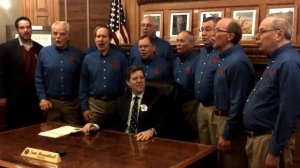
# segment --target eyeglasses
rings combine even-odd
[[[208,32],[214,31],[214,28],[210,27],[204,27],[206,28],[202,27],[201,28],[199,31],[200,32],[205,32],[203,31],[210,33]]]
[[[232,33],[226,30],[222,30],[218,28],[215,28],[214,30],[215,32],[219,32]]]
[[[142,24],[141,27],[144,27],[149,28],[155,25],[149,24]]]
[[[260,30],[255,33],[255,35],[261,35],[265,33],[273,31],[279,30],[281,29],[271,29],[269,30]]]

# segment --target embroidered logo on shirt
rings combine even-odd
[[[70,62],[76,62],[76,56],[74,55],[69,55],[68,58]]]
[[[115,69],[119,69],[120,63],[120,61],[118,60],[114,60],[112,63],[112,68]]]
[[[222,65],[219,69],[219,73],[222,77],[223,76],[225,75],[225,67],[223,66]]]
[[[159,67],[155,67],[154,69],[154,73],[157,74],[161,74],[161,69]]]
[[[275,68],[271,67],[273,68],[269,68],[267,72],[268,76],[272,76],[275,72],[276,71]]]
[[[192,73],[192,67],[191,66],[187,66],[185,69],[185,72],[188,74]]]
[[[215,64],[219,63],[219,59],[220,60],[218,56],[213,56],[211,60],[212,63]]]

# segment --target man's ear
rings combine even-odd
[[[232,41],[235,37],[235,33],[228,33],[228,37],[229,41]]]
[[[126,83],[129,87],[129,82],[130,81],[126,80]]]
[[[277,33],[277,37],[276,37],[279,41],[285,38],[284,35],[285,32],[282,30],[276,30],[280,32]]]

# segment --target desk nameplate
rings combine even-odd
[[[60,163],[61,161],[61,159],[58,153],[46,151],[45,150],[41,150],[33,148],[32,148],[29,147],[25,148],[21,155],[21,156],[39,160],[53,163]]]

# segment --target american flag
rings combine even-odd
[[[111,0],[111,5],[108,23],[108,27],[110,27],[113,33],[113,37],[111,42],[115,44],[122,44],[129,43],[129,40],[127,32],[125,26],[125,16],[124,14],[121,0]]]

